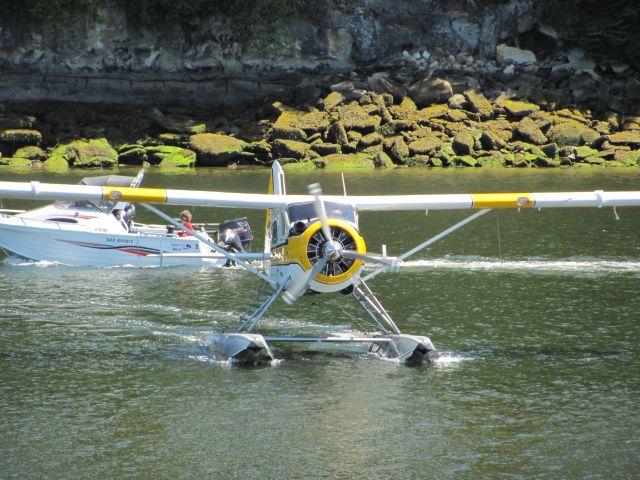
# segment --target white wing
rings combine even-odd
[[[0,198],[44,200],[75,200],[144,202],[162,204],[255,209],[281,208],[291,203],[314,201],[314,197],[309,195],[281,195],[164,189],[158,188],[142,188],[53,184],[34,182],[0,182]],[[640,191],[587,192],[519,193],[443,194],[439,195],[339,196],[325,196],[324,200],[351,204],[360,211],[433,210],[446,209],[497,208],[540,208],[626,206],[640,206]]]

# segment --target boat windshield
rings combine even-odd
[[[328,201],[324,201],[325,210],[328,218],[343,220],[356,224],[356,217],[355,210],[352,205]],[[315,206],[313,202],[308,202],[306,203],[292,204],[288,206],[287,211],[290,223],[302,220],[309,220],[317,217],[315,210]]]
[[[114,204],[113,202],[103,201],[96,203],[86,200],[69,201],[65,200],[55,201],[54,206],[61,209],[76,210],[110,212]]]

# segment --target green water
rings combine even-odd
[[[472,478],[636,478],[640,467],[640,236],[640,209],[619,208],[616,215],[610,208],[490,213],[411,259],[399,274],[382,274],[369,283],[404,332],[429,335],[442,355],[437,362],[412,368],[365,356],[354,350],[303,347],[274,350],[279,360],[266,368],[239,368],[212,361],[203,341],[206,333],[231,327],[260,284],[243,271],[187,268],[78,268],[4,260],[0,272],[0,479],[134,478],[138,479],[215,478]],[[560,171],[403,170],[346,175],[347,191],[356,194],[640,189],[640,173],[634,170]],[[261,327],[265,333],[310,334],[368,330],[361,312],[349,296],[307,296],[291,307],[277,301]],[[390,254],[400,254],[469,214],[464,212],[362,213],[360,222],[371,252],[386,244]],[[204,170],[195,175],[148,175],[145,186],[265,192],[267,171]],[[289,193],[303,193],[307,183],[320,180],[327,194],[343,191],[339,175],[288,176]],[[195,209],[195,221],[215,221],[239,215],[238,211]],[[0,180],[70,181],[66,176],[0,173]],[[262,212],[245,212],[258,233],[264,221]],[[20,208],[28,205],[4,201],[3,208]],[[154,220],[140,208],[138,220]],[[164,209],[175,215],[179,207]]]

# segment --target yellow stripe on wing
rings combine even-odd
[[[103,189],[103,197],[105,200],[116,201],[129,201],[142,202],[165,203],[167,198],[166,189],[148,188],[114,187],[105,186]]]
[[[471,194],[474,208],[525,208],[534,206],[534,201],[532,193],[484,193],[482,194]]]

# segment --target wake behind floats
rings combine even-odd
[[[217,358],[252,364],[274,360],[270,344],[280,342],[366,343],[370,351],[384,357],[410,363],[419,363],[437,355],[429,337],[402,333],[366,282],[380,273],[397,271],[402,261],[495,208],[555,208],[640,206],[640,191],[603,192],[507,193],[365,196],[324,196],[319,185],[309,185],[309,195],[287,195],[283,170],[278,162],[273,162],[269,194],[245,194],[222,192],[99,186],[72,186],[32,183],[0,182],[0,198],[14,198],[127,202],[137,201],[182,231],[186,228],[149,203],[237,208],[265,209],[267,213],[262,269],[258,269],[241,254],[224,248],[199,233],[189,232],[227,260],[257,275],[265,283],[233,331],[210,334],[207,341]],[[264,336],[257,332],[259,323],[273,303],[280,297],[290,304],[306,293],[336,293],[346,293],[358,303],[377,328],[375,332],[360,336],[335,336],[313,337]],[[359,228],[358,213],[365,211],[432,210],[477,209],[475,213],[397,257],[388,257],[384,246],[381,254],[370,254]],[[378,266],[363,276],[363,268],[368,262]]]

